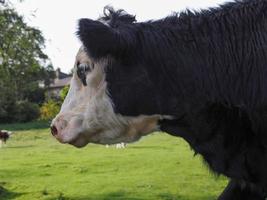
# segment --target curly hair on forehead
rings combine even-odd
[[[115,10],[113,7],[109,6],[105,6],[103,10],[103,16],[98,19],[101,20],[105,21],[112,27],[116,27],[120,24],[122,23],[124,24],[128,24],[136,22],[136,16],[129,14],[124,10],[123,9]]]

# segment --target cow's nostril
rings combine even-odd
[[[53,135],[54,136],[58,134],[58,132],[56,126],[52,125],[54,126],[51,126],[50,130],[51,129],[52,136]]]

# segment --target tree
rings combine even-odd
[[[56,77],[55,71],[52,64],[50,64],[45,68],[43,70],[43,75],[44,85],[45,87],[49,87],[53,82]]]
[[[18,15],[18,13],[6,3],[4,6],[0,6],[0,122],[5,121],[10,121],[10,115],[14,114],[13,111],[15,103],[19,101],[29,100],[33,100],[32,95],[35,91],[39,89],[38,83],[43,77],[44,73],[46,70],[43,66],[47,61],[48,57],[43,51],[45,41],[40,30],[29,26],[25,23],[22,16]]]

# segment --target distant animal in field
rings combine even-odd
[[[184,12],[176,13],[166,18],[144,22],[137,22],[134,16],[129,14],[122,10],[106,9],[103,16],[99,20],[85,19],[80,19],[77,32],[82,45],[77,55],[69,92],[63,104],[59,113],[52,122],[51,129],[53,136],[63,143],[68,143],[80,148],[90,143],[105,144],[128,143],[136,141],[142,137],[156,130],[161,130],[171,135],[184,138],[196,153],[201,155],[211,170],[217,174],[223,174],[229,178],[229,184],[219,198],[221,200],[263,200],[267,198],[267,0],[237,0],[218,7],[197,12],[188,10]]]
[[[4,147],[3,146],[7,141],[10,137],[12,133],[12,132],[5,130],[0,130],[0,147]]]
[[[121,142],[123,143],[120,143],[116,144],[116,148],[118,149],[122,148],[126,148],[126,145],[128,144]]]
[[[121,142],[123,143],[119,143],[115,144],[116,149],[126,148],[126,145],[128,144]],[[109,148],[111,146],[107,144],[106,147],[107,148]]]

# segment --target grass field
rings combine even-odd
[[[222,177],[217,177],[212,174],[198,156],[194,157],[192,152],[187,144],[181,139],[177,138],[161,133],[156,133],[143,139],[137,143],[128,145],[126,149],[115,149],[115,147],[105,148],[105,146],[95,145],[91,144],[82,149],[77,149],[71,146],[60,144],[51,137],[48,129],[44,128],[47,124],[45,123],[22,125],[0,125],[0,129],[6,128],[16,130],[6,147],[0,149],[0,200],[7,200],[118,200],[215,200],[217,195],[221,192],[226,184],[227,180]]]

